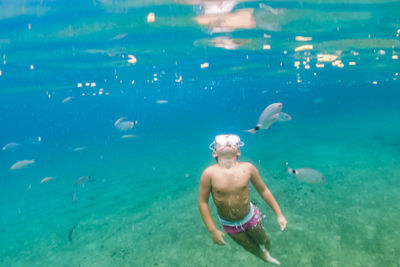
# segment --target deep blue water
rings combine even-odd
[[[281,234],[273,213],[252,188],[251,195],[267,218],[264,223],[273,243],[272,253],[285,266],[399,266],[398,222],[400,141],[399,106],[400,3],[396,1],[236,1],[229,10],[214,10],[214,14],[205,13],[210,2],[224,5],[230,1],[44,1],[0,1],[0,146],[16,141],[21,146],[0,151],[0,266],[260,266],[265,264],[229,240],[227,247],[215,247],[197,210],[197,197],[200,175],[205,168],[215,162],[208,147],[215,135],[222,133],[238,133],[245,143],[240,160],[253,162],[275,197],[288,221],[288,229]],[[292,116],[292,121],[272,124],[271,128],[252,135],[242,131],[254,127],[263,109],[274,102],[283,102],[283,111]],[[296,168],[309,167],[322,171],[327,181],[319,185],[306,184],[288,175],[285,162]],[[122,132],[114,127],[115,121],[122,116],[135,123],[133,129]],[[23,159],[36,159],[34,164],[18,170],[9,170],[13,164]],[[88,174],[92,178],[83,186],[74,184],[77,178]],[[145,19],[152,11],[155,15],[154,23]],[[57,179],[40,184],[41,179],[50,176]],[[218,225],[215,208],[210,200],[213,217]],[[313,45],[300,52],[294,49],[303,45]],[[312,37],[307,41],[298,41],[295,36]],[[321,60],[321,55],[331,55],[331,60]],[[127,140],[120,137],[125,134],[135,135]],[[129,64],[129,54],[138,60]],[[211,21],[201,25],[199,18]]]

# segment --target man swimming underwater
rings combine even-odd
[[[270,240],[263,227],[258,208],[250,202],[249,193],[249,182],[251,182],[259,194],[275,213],[282,231],[286,228],[287,222],[281,211],[277,202],[268,188],[262,180],[256,167],[250,163],[246,162],[239,162],[238,159],[241,153],[240,148],[244,144],[237,135],[226,134],[224,135],[217,135],[210,147],[213,150],[212,155],[217,161],[217,163],[205,169],[201,177],[199,193],[199,207],[202,218],[213,239],[214,243],[221,245],[226,244],[224,240],[224,233],[217,229],[211,215],[208,203],[210,192],[217,210],[220,222],[225,231],[236,242],[242,246],[248,251],[265,261],[276,264],[281,264],[278,260],[270,256],[269,252],[271,247]]]

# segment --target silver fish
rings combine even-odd
[[[65,103],[69,101],[75,97],[67,97],[60,102]]]
[[[127,33],[123,33],[119,34],[113,37],[111,40],[119,40],[125,38],[127,35]]]
[[[267,108],[266,107],[260,116],[257,124],[253,129],[247,130],[245,131],[253,134],[257,132],[258,130],[263,129],[268,129],[273,123],[277,121],[281,121],[282,122],[291,120],[292,118],[289,114],[282,112],[282,103],[272,103],[274,104],[270,104]]]
[[[87,149],[87,147],[85,146],[81,146],[83,147],[77,147],[72,150],[76,152],[78,151],[82,151]]]
[[[40,184],[45,183],[49,181],[57,179],[54,177],[46,177],[44,178],[40,181]]]
[[[15,170],[23,168],[29,165],[34,164],[35,160],[33,159],[29,160],[25,160],[19,161],[13,164],[10,168],[10,170]]]
[[[18,147],[22,145],[19,143],[13,142],[11,142],[2,147],[3,152],[4,151],[7,150],[13,150]]]
[[[302,168],[296,169],[288,168],[288,173],[295,176],[300,181],[312,184],[320,184],[326,181],[326,179],[324,175],[318,171],[310,168]]]
[[[124,121],[119,123],[115,126],[118,130],[125,131],[126,131],[133,128],[134,124],[134,122],[130,121]]]
[[[126,119],[128,118],[125,117],[121,117],[115,121],[114,126],[116,126],[120,123]]]
[[[130,139],[136,137],[136,135],[128,134],[121,136],[122,139]]]

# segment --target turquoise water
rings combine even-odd
[[[280,232],[275,216],[252,187],[250,194],[262,213],[267,215],[264,225],[272,240],[272,255],[280,260],[282,266],[400,266],[399,215],[400,108],[399,103],[400,5],[398,1],[238,1],[229,8],[229,1],[216,1],[221,8],[213,9],[203,1],[0,1],[0,146],[16,141],[21,146],[0,151],[0,266],[265,266],[263,262],[245,251],[228,238],[225,248],[214,245],[201,219],[197,206],[199,179],[203,170],[215,162],[207,146],[218,133],[238,133],[245,143],[240,160],[253,163],[274,195],[288,221],[287,231]],[[251,134],[241,131],[254,127],[262,110],[273,102],[283,102],[283,111],[294,117],[292,121],[273,124],[270,129]],[[304,183],[287,174],[286,161],[294,168],[310,167],[324,173],[327,182],[315,185]],[[115,121],[122,116],[135,123],[133,128],[123,132],[114,127]],[[13,164],[24,159],[35,159],[35,163],[19,170],[9,170]],[[83,185],[76,185],[76,180],[85,175],[92,177]],[[216,210],[210,200],[213,217],[217,224]],[[39,183],[45,177],[57,178],[45,183]],[[156,21],[146,21],[152,11]],[[312,37],[305,42],[295,36]],[[135,135],[130,138],[120,138],[126,134]]]

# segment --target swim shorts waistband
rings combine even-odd
[[[240,226],[246,223],[250,220],[251,220],[254,215],[254,205],[251,203],[250,202],[251,206],[250,211],[248,215],[246,217],[239,221],[229,221],[222,219],[218,216],[219,219],[222,225],[226,226],[230,226],[235,227]]]

